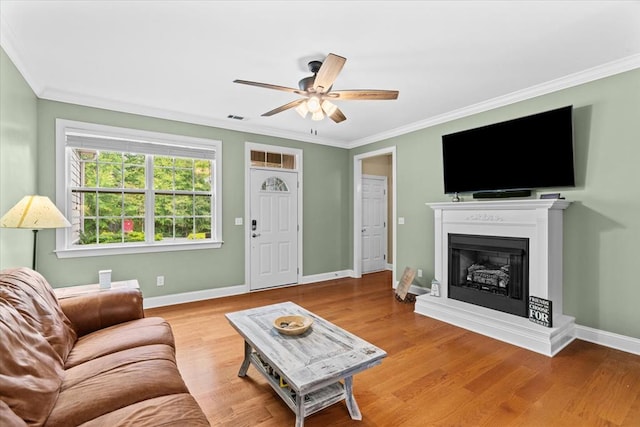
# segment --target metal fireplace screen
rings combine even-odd
[[[524,317],[527,317],[529,239],[512,237],[457,234],[449,234],[449,259],[448,296],[451,298]]]

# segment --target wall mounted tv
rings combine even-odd
[[[572,105],[560,108],[511,120],[442,136],[444,184],[444,193],[449,194],[474,192],[474,197],[502,197],[530,195],[533,189],[553,187],[575,187],[573,155],[573,110]]]

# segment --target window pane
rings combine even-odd
[[[124,164],[127,165],[135,165],[144,166],[145,164],[145,159],[147,157],[143,154],[124,153],[123,155],[124,159]]]
[[[175,158],[174,163],[176,168],[186,168],[191,169],[193,166],[193,160],[191,159],[179,158]]]
[[[254,166],[265,166],[266,154],[265,152],[251,150],[251,165]]]
[[[175,238],[187,238],[191,234],[193,234],[193,227],[194,223],[193,218],[175,218]]]
[[[194,214],[197,216],[206,216],[211,217],[211,196],[194,196]]]
[[[97,238],[97,223],[95,219],[85,219],[83,222],[83,227],[80,232],[79,241],[80,244],[94,244],[98,243]]]
[[[174,212],[173,205],[173,195],[155,195],[155,216],[173,216]]]
[[[98,242],[104,244],[122,243],[122,220],[119,218],[110,218],[106,219],[99,219],[99,231]]]
[[[124,216],[144,216],[145,210],[145,205],[144,194],[124,194]]]
[[[267,157],[267,165],[265,166],[272,167],[281,167],[282,161],[282,157],[280,153],[268,153],[270,152],[266,153]]]
[[[211,236],[211,220],[210,216],[205,218],[195,218],[195,232],[199,234],[201,233],[205,233],[205,238],[210,238]]]
[[[174,171],[174,165],[173,167],[174,160],[172,157],[160,156],[154,156],[154,189],[170,190],[174,189],[174,179],[173,175]]]
[[[154,159],[154,167],[168,167],[173,168],[173,157],[163,156],[155,156]]]
[[[104,188],[122,188],[123,184],[122,173],[122,165],[119,163],[98,163],[98,186]]]
[[[288,187],[284,181],[277,177],[268,177],[263,183],[261,187],[261,191],[280,192],[285,192],[289,191]]]
[[[92,192],[93,193],[81,193],[82,209],[82,214],[85,216],[97,216],[97,208],[96,204],[97,198],[97,194]]]
[[[288,169],[295,169],[295,157],[296,156],[292,155],[283,154],[283,158],[282,167]]]
[[[211,172],[212,174],[211,166],[211,162],[204,160],[196,160],[194,163],[194,189],[197,191],[211,191]]]
[[[80,164],[81,172],[81,185],[87,187],[97,187],[97,164],[94,160],[94,162],[83,162]]]
[[[89,161],[94,161],[94,163],[97,159],[97,152],[96,150],[84,149],[75,149],[76,153],[80,159],[80,160],[88,162]]]
[[[124,236],[124,242],[142,242],[145,240],[144,227],[144,218],[125,218],[123,222]]]
[[[101,217],[112,216],[116,216],[120,217],[122,214],[122,194],[114,193],[98,193],[98,215]]]
[[[155,231],[156,235],[155,240],[159,240],[157,236],[161,236],[165,238],[173,238],[173,218],[158,218],[158,216],[155,220]]]
[[[193,196],[189,195],[175,195],[175,216],[193,216]]]
[[[178,190],[193,191],[193,168],[185,169],[180,169],[176,168],[175,173],[175,189]]]
[[[144,166],[132,166],[126,165],[124,171],[125,171],[124,178],[124,188],[144,189],[146,185],[145,170]]]

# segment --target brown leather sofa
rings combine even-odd
[[[141,292],[133,289],[116,289],[57,300],[52,288],[41,274],[27,268],[0,271],[0,426],[161,426],[209,426],[207,419],[195,400],[190,394],[177,368],[173,335],[169,324],[160,317],[144,318]]]

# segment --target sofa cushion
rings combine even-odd
[[[90,360],[113,353],[143,345],[158,344],[164,344],[174,347],[174,339],[170,326],[164,319],[157,317],[152,317],[135,320],[105,328],[79,338],[64,364],[66,369],[73,367]]]
[[[109,413],[84,423],[80,427],[126,426],[137,427],[188,427],[209,426],[208,422],[194,398],[189,393],[181,393],[154,398],[139,402]]]
[[[61,309],[53,289],[42,275],[35,271],[28,268],[7,269],[0,272],[0,296],[14,306],[27,322],[31,326],[43,336],[60,356],[63,361],[66,359],[77,338],[76,334],[69,320]]]
[[[60,426],[75,426],[136,403],[162,396],[180,393],[189,393],[175,364],[175,350],[164,343],[133,348],[113,353],[97,358],[67,369],[56,404],[45,425]]]
[[[12,412],[30,425],[42,425],[51,411],[56,401],[64,373],[60,356],[51,345],[21,314],[12,304],[0,297],[0,365],[0,400],[5,402]],[[11,415],[7,413],[7,418]]]
[[[26,427],[27,425],[24,420],[17,416],[11,409],[4,401],[0,399],[0,426],[7,427]]]

